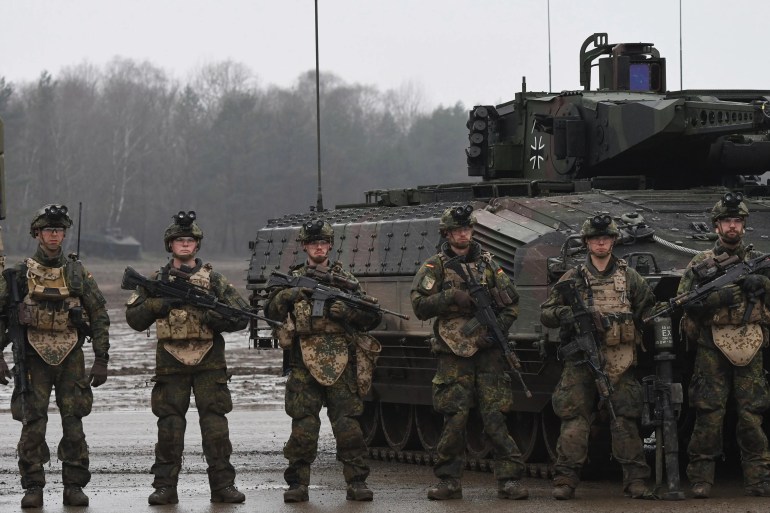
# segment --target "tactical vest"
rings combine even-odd
[[[438,333],[441,338],[455,355],[463,357],[471,357],[481,348],[485,348],[491,345],[487,340],[487,329],[476,321],[472,313],[462,310],[457,305],[451,304],[438,318],[437,323]],[[443,283],[442,290],[453,289],[468,290],[468,285],[459,274],[445,265],[449,258],[445,253],[441,253],[440,258],[443,270]],[[491,265],[491,254],[482,251],[477,261],[462,264],[466,271],[471,273],[480,284],[487,286],[486,269]]]
[[[27,278],[28,292],[24,299],[19,312],[20,323],[27,326],[27,338],[30,344],[48,365],[59,365],[76,346],[79,340],[77,329],[69,317],[74,314],[82,315],[81,309],[73,310],[81,305],[80,298],[72,296],[66,277],[66,265],[61,267],[47,267],[28,257],[25,261],[27,269]]]
[[[293,332],[283,335],[284,339],[294,340],[295,336],[299,342],[303,363],[314,378],[323,386],[332,386],[339,378],[349,363],[349,348],[350,336],[342,324],[326,317],[326,307],[324,311],[324,316],[318,317],[312,317],[312,303],[306,299],[302,299],[294,303],[293,312],[289,313],[294,328]],[[342,273],[341,265],[334,263],[329,272]],[[293,275],[302,275],[305,267],[303,266],[292,271]]]
[[[706,322],[710,327],[714,343],[735,366],[744,366],[751,362],[764,342],[762,326],[770,324],[770,311],[763,301],[758,301],[750,314],[747,324],[743,325],[742,320],[748,305],[748,300],[745,296],[740,304],[733,306],[722,306]],[[714,250],[708,250],[704,253],[707,259],[715,257]]]
[[[214,332],[202,321],[205,311],[188,305],[184,305],[178,308],[171,309],[166,317],[156,320],[156,330],[158,339],[162,344],[165,350],[180,362],[186,365],[192,366],[200,363],[213,346]],[[189,282],[206,290],[211,288],[210,276],[212,269],[211,264],[206,264],[189,277]],[[181,279],[169,275],[169,280]]]
[[[581,263],[577,272],[588,286],[580,291],[583,301],[591,311],[598,312],[609,326],[605,326],[604,338],[605,344],[604,351],[606,359],[605,370],[612,381],[617,382],[622,374],[635,363],[636,358],[635,345],[641,343],[641,335],[634,324],[631,305],[628,295],[627,284],[627,263],[621,259],[617,259],[615,271],[609,276],[593,276]]]

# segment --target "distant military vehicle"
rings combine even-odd
[[[367,192],[365,203],[327,211],[298,213],[269,220],[252,242],[248,281],[254,305],[260,302],[265,281],[273,270],[283,270],[305,259],[296,235],[301,224],[320,215],[333,224],[337,236],[333,252],[361,281],[367,293],[379,298],[384,307],[412,315],[409,296],[413,274],[440,243],[438,224],[442,211],[449,206],[473,204],[478,222],[474,236],[514,280],[521,296],[520,315],[508,334],[524,367],[523,376],[534,397],[527,399],[513,380],[515,410],[509,414],[509,428],[534,472],[543,471],[553,457],[560,426],[549,401],[562,367],[556,356],[557,333],[540,325],[540,305],[562,272],[586,258],[578,233],[582,222],[597,211],[609,212],[622,231],[615,252],[650,281],[660,301],[672,297],[684,268],[695,252],[713,247],[715,237],[708,212],[727,190],[742,191],[751,210],[748,238],[759,251],[770,252],[770,205],[767,186],[755,176],[770,170],[770,90],[666,90],[666,61],[650,43],[609,44],[605,32],[587,38],[580,51],[580,90],[555,93],[526,91],[526,81],[514,100],[498,105],[476,105],[469,113],[468,175],[481,181]],[[431,380],[437,363],[426,342],[432,335],[431,323],[386,316],[373,334],[384,344],[362,422],[373,453],[381,458],[429,462],[443,422],[431,406]],[[477,421],[470,423],[467,449],[472,465],[482,465],[490,450]],[[687,385],[693,358],[675,330],[675,380]],[[645,333],[647,352],[640,355],[639,377],[654,373],[652,333]],[[690,417],[686,399],[680,419],[682,447],[686,447]],[[270,332],[255,324],[251,336],[262,345],[272,345]],[[599,88],[591,89],[591,70],[598,66]],[[608,440],[599,421],[593,430],[597,438]],[[609,450],[609,444],[598,443],[596,451]]]

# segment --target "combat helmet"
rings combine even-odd
[[[711,219],[713,224],[716,225],[717,221],[724,217],[740,217],[745,220],[749,215],[749,211],[743,199],[744,197],[741,192],[727,192],[714,206],[711,211]]]
[[[445,210],[440,219],[439,226],[439,230],[443,237],[445,236],[447,231],[461,227],[469,226],[471,227],[476,223],[476,219],[473,213],[474,207],[471,205],[452,207]]]
[[[67,228],[71,227],[73,223],[68,214],[68,209],[65,205],[51,204],[47,204],[38,210],[32,220],[30,228],[30,235],[35,239],[37,230],[47,227],[56,227]]]
[[[587,219],[584,222],[581,228],[581,236],[584,240],[591,237],[604,236],[618,237],[620,233],[616,224],[608,212],[598,212],[597,214]]]
[[[334,231],[331,225],[327,222],[321,219],[315,219],[306,222],[300,227],[298,239],[303,244],[319,240],[323,240],[328,242],[333,245],[334,243]]]
[[[194,211],[180,211],[172,217],[173,223],[168,226],[164,233],[164,243],[167,251],[171,253],[171,242],[175,239],[181,237],[192,237],[197,240],[197,244],[199,250],[203,236],[203,232],[195,222],[197,216]]]

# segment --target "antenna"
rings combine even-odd
[[[680,90],[683,90],[683,62],[682,39],[682,0],[679,0],[679,29],[680,63]]]
[[[549,93],[554,90],[551,88],[551,0],[548,0],[548,91]],[[679,0],[680,2],[683,0]]]
[[[318,0],[315,0],[315,44],[316,66],[315,72],[316,80],[316,95],[317,147],[317,192],[316,211],[321,212],[324,210],[322,197],[321,146],[320,116],[320,90],[319,67],[318,10]]]
[[[79,202],[78,213],[77,238],[76,248],[76,252],[68,255],[73,261],[79,260],[80,254],[81,229],[82,213],[82,202],[83,201]]]

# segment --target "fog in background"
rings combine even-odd
[[[191,209],[198,211],[207,251],[246,257],[248,241],[268,218],[308,208],[316,202],[316,174],[314,13],[312,0],[257,1],[137,0],[130,2],[29,0],[4,4],[0,70],[0,115],[5,123],[7,219],[2,223],[8,252],[27,252],[34,245],[27,232],[33,212],[44,203],[63,202],[74,211],[82,200],[85,232],[119,229],[139,239],[147,251],[163,252],[161,235],[173,212]],[[493,104],[512,99],[526,74],[528,90],[549,90],[548,14],[546,0],[388,0],[321,0],[319,14],[322,81],[321,116],[325,206],[364,201],[364,190],[465,180],[466,111],[475,104]],[[764,2],[740,0],[727,4],[709,0],[682,0],[683,88],[768,88],[770,69],[756,59],[764,48]],[[594,32],[608,32],[611,42],[651,42],[668,58],[668,89],[679,89],[679,2],[651,0],[643,4],[596,0],[577,2],[550,0],[551,90],[578,89],[578,51],[584,39]]]

